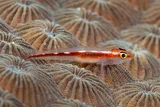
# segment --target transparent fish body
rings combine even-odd
[[[128,52],[124,49],[119,48],[115,49],[103,50],[102,49],[90,48],[85,49],[83,48],[69,48],[71,49],[66,49],[53,51],[47,52],[43,52],[32,55],[31,55],[27,58],[31,59],[33,58],[40,59],[44,59],[55,60],[59,60],[66,61],[64,60],[70,61],[74,61],[82,63],[95,63],[99,64],[106,65],[120,64],[124,62],[125,61],[130,60],[133,56],[133,54],[129,52]],[[125,56],[123,59],[122,54],[125,54]]]

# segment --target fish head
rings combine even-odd
[[[109,62],[107,63],[114,64],[120,64],[130,60],[133,59],[134,55],[131,51],[125,51],[127,50],[120,48],[116,48],[118,49],[113,49],[111,50],[112,54],[110,60],[108,60]]]

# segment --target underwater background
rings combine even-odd
[[[160,107],[160,0],[0,0],[0,82],[0,107]],[[119,49],[125,51],[126,55],[130,52],[133,56],[132,59],[124,61],[120,63],[113,64],[112,61],[117,58],[122,60],[121,57],[114,56],[115,49]],[[105,50],[110,51],[112,56],[108,57],[109,61],[103,66],[97,62],[93,62],[100,59]],[[80,53],[79,49],[85,49],[89,48],[97,52],[96,56],[90,56],[86,53]],[[77,55],[80,55],[81,60],[75,55],[71,55],[69,50],[76,51]],[[69,55],[67,60],[65,54]]]

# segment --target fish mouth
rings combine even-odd
[[[134,58],[134,54],[133,53],[130,57],[132,60]]]
[[[129,52],[127,56],[127,60],[129,57],[129,59],[133,59],[134,58],[134,54],[131,52]]]

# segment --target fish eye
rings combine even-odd
[[[125,53],[120,53],[120,58],[124,58],[123,59],[127,57],[127,54]]]

